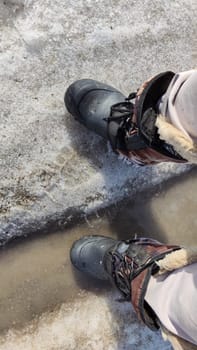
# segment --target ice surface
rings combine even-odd
[[[162,2],[146,0],[119,1],[51,0],[40,1],[32,0],[5,0],[0,3],[0,22],[1,32],[0,63],[1,91],[0,106],[1,110],[0,121],[0,242],[5,242],[11,238],[44,227],[49,221],[64,225],[75,216],[108,204],[124,196],[133,195],[138,190],[162,181],[185,170],[185,166],[172,164],[141,168],[124,164],[113,154],[102,140],[78,125],[66,111],[63,102],[63,96],[66,88],[73,80],[87,77],[97,79],[112,84],[127,94],[138,87],[148,77],[161,71],[170,69],[177,71],[193,68],[196,63],[196,2],[192,0],[166,0]]]
[[[148,77],[168,69],[176,71],[190,69],[196,66],[196,0],[118,0],[43,0],[5,0],[0,2],[0,144],[0,242],[5,242],[11,238],[42,228],[50,221],[63,225],[82,213],[86,214],[101,206],[105,206],[125,196],[134,196],[135,192],[158,183],[187,169],[186,165],[164,164],[152,167],[141,168],[124,163],[114,155],[106,144],[99,138],[78,125],[64,109],[63,97],[66,87],[74,80],[87,77],[100,80],[113,85],[127,94],[135,89]],[[41,316],[39,322],[31,324],[21,331],[10,330],[0,344],[0,350],[20,349],[75,350],[80,342],[80,349],[92,349],[127,350],[144,349],[144,343],[147,350],[170,349],[169,345],[163,342],[161,338],[138,324],[129,304],[120,304],[109,294],[99,297],[87,292],[71,304],[63,304],[60,310]],[[84,334],[84,319],[88,323]]]
[[[164,350],[170,349],[169,344],[163,341],[159,333],[150,332],[147,328],[138,322],[130,304],[117,301],[119,295],[109,291],[109,285],[91,279],[73,270],[70,262],[69,251],[74,241],[83,236],[96,234],[110,236],[114,238],[125,239],[133,237],[136,233],[140,236],[155,238],[168,244],[195,245],[196,241],[197,219],[196,221],[197,199],[195,194],[197,185],[197,168],[190,172],[182,175],[167,184],[150,195],[138,196],[130,202],[127,200],[117,206],[107,209],[104,216],[96,215],[80,225],[76,225],[68,230],[24,240],[18,244],[10,245],[0,253],[0,278],[2,287],[0,291],[0,350],[24,349],[63,350],[74,350],[78,348],[94,350],[100,349],[129,350],[147,349]]]
[[[31,350],[35,349],[60,350],[74,350],[78,349],[83,350],[144,350],[156,350],[160,349],[165,350],[171,350],[170,343],[162,341],[160,333],[155,333],[142,325],[138,322],[135,315],[132,311],[130,303],[121,303],[117,300],[115,295],[109,293],[105,296],[96,296],[87,292],[80,296],[78,301],[62,305],[60,310],[43,315],[38,321],[31,324],[21,331],[10,330],[5,337],[0,339],[0,350]]]

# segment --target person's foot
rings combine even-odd
[[[111,238],[106,237],[102,236],[94,236],[89,236],[83,237],[75,242],[71,248],[70,255],[71,261],[75,268],[84,273],[90,275],[95,278],[102,279],[100,280],[105,280],[110,279],[105,269],[103,264],[103,260],[104,256],[108,250],[116,245],[117,241]]]
[[[111,107],[115,104],[125,101],[125,96],[121,92],[114,88],[108,85],[94,80],[88,79],[81,79],[83,80],[78,80],[71,84],[66,91],[64,99],[67,110],[81,123],[87,127],[88,129],[93,131],[108,140],[108,126],[107,119],[110,115]]]
[[[155,262],[174,250],[179,249],[179,246],[169,246],[161,243],[153,239],[147,238],[136,238],[126,241],[120,241],[107,237],[94,235],[96,236],[89,236],[83,237],[75,242],[71,248],[70,253],[71,263],[80,271],[95,278],[103,280],[111,280],[126,298],[130,297],[131,287],[131,281],[137,277],[143,271],[150,268],[150,273],[154,273],[159,269]]]

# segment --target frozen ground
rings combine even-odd
[[[0,344],[0,350],[42,350],[74,350],[78,349],[83,350],[145,350],[156,350],[160,349],[165,350],[171,350],[171,345],[167,342],[163,342],[159,333],[154,334],[148,329],[138,323],[129,303],[120,304],[120,302],[114,300],[115,294],[108,294],[104,296],[95,296],[91,293],[87,293],[78,297],[79,301],[62,305],[61,310],[43,315],[37,322],[28,326],[20,332],[11,330]]]
[[[117,301],[119,295],[109,291],[107,284],[103,287],[91,279],[83,280],[76,275],[76,281],[69,260],[69,249],[72,243],[77,237],[89,233],[111,234],[109,223],[104,219],[98,218],[90,223],[73,229],[63,234],[55,234],[24,243],[5,250],[1,256],[0,277],[4,287],[0,293],[0,327],[1,331],[0,342],[0,350],[32,350],[36,349],[51,350],[74,350],[78,349],[103,350],[144,349],[144,343],[148,350],[157,349],[162,345],[165,350],[170,349],[169,345],[162,342],[160,334],[154,334],[138,322],[130,304]]]
[[[95,136],[73,121],[64,108],[63,97],[66,87],[76,79],[89,77],[113,84],[127,94],[135,89],[148,77],[161,71],[170,69],[176,71],[190,69],[196,65],[196,0],[166,0],[162,1],[152,0],[110,0],[5,0],[0,2],[0,29],[1,33],[0,52],[0,169],[0,242],[4,243],[14,237],[36,231],[52,223],[59,227],[64,226],[78,216],[85,215],[91,210],[96,210],[100,206],[106,206],[110,203],[186,170],[186,167],[172,164],[141,168],[124,164],[112,153],[99,137]]]
[[[98,215],[82,225],[78,225],[64,232],[59,232],[44,236],[24,240],[1,249],[0,260],[0,279],[2,287],[0,291],[0,350],[105,350],[171,350],[170,345],[162,340],[160,333],[152,332],[138,322],[130,304],[118,302],[119,295],[109,289],[109,285],[87,278],[72,269],[69,259],[69,251],[73,242],[80,237],[89,234],[100,234],[120,238],[129,238],[135,234],[154,237],[166,243],[188,245],[196,244],[197,222],[196,218],[197,204],[196,192],[197,184],[197,169],[193,169],[188,175],[180,175],[176,181],[171,181],[147,196],[138,196],[133,200],[109,208],[103,217]]]

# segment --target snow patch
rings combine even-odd
[[[0,350],[32,350],[37,349],[58,350],[62,349],[67,350],[76,350],[78,347],[81,350],[101,350],[105,349],[114,350],[144,350],[144,346],[149,350],[158,350],[156,349],[170,350],[171,348],[168,342],[163,342],[160,332],[154,333],[138,322],[130,304],[117,301],[118,296],[114,293],[109,293],[104,296],[96,296],[89,292],[79,294],[78,300],[62,305],[59,311],[55,311],[51,313],[43,315],[38,320],[19,331],[14,330],[10,330],[5,336],[0,338]]]

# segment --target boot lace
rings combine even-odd
[[[123,255],[117,252],[117,251],[111,253],[112,259],[112,275],[113,281],[118,289],[121,291],[125,299],[129,301],[131,298],[131,282],[133,278],[135,267],[138,267],[137,266],[133,260],[129,257],[127,255]]]
[[[122,102],[112,105],[109,117],[104,119],[105,120],[109,123],[109,122],[114,121],[118,122],[122,127],[129,128],[129,130],[132,128],[136,127],[136,123],[133,122],[131,118],[132,115],[134,111],[134,104],[131,102],[130,101],[135,98],[137,93],[136,92],[132,92],[125,100],[126,101]]]

